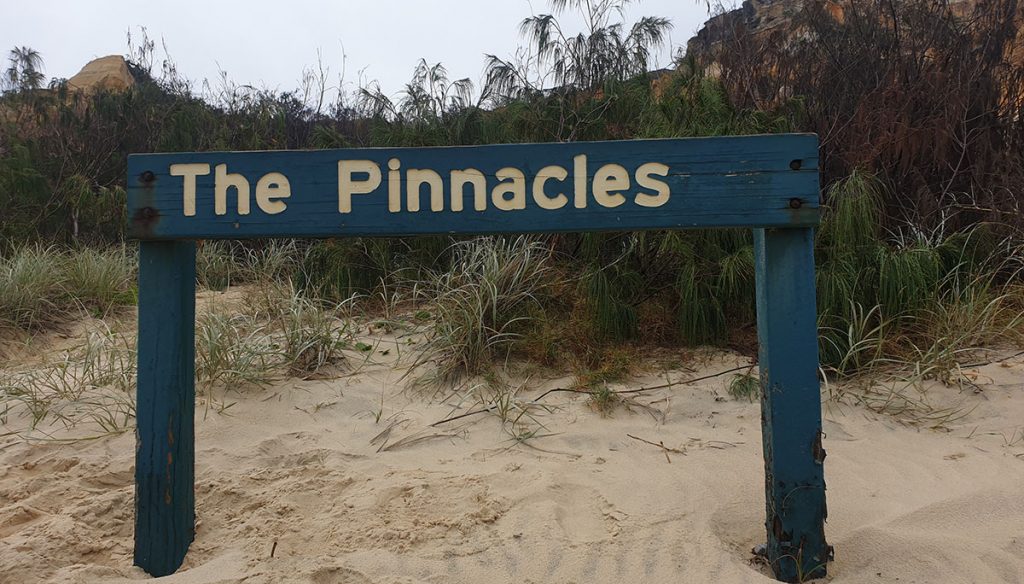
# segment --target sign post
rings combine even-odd
[[[137,394],[137,431],[135,508],[136,512],[134,562],[153,575],[171,574],[179,567],[194,536],[194,408],[195,243],[191,241],[144,241],[140,243],[139,264],[139,294]]]
[[[768,559],[777,578],[789,582],[824,576],[831,551],[824,538],[825,503],[814,284],[813,229],[819,221],[818,142],[815,135],[785,135],[466,147],[148,154],[129,156],[128,196],[129,234],[140,241],[135,563],[156,577],[177,571],[194,536],[194,320],[195,240],[294,237],[399,236],[427,234],[488,234],[740,227],[754,228],[766,484]]]

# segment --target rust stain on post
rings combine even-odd
[[[154,228],[160,219],[160,214],[158,210],[152,207],[142,207],[135,212],[132,218],[132,230],[134,235],[139,236],[146,236],[151,234]]]

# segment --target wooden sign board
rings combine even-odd
[[[813,230],[819,218],[818,141],[812,134],[465,147],[149,154],[129,155],[128,197],[129,233],[140,243],[135,563],[158,577],[177,571],[194,536],[194,345],[195,239],[218,238],[393,236],[429,234],[487,234],[736,227],[754,228],[766,484],[768,557],[779,580],[823,576],[831,551],[824,538],[825,505],[815,310]]]

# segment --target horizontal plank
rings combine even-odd
[[[225,238],[378,236],[457,233],[472,234],[731,227],[815,226],[819,219],[818,139],[810,133],[756,136],[428,148],[378,148],[301,151],[219,152],[129,155],[128,170],[129,236],[146,240]],[[462,171],[461,195],[452,193],[453,171]],[[190,180],[195,191],[190,203],[187,190]]]

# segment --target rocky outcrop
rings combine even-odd
[[[687,54],[706,62],[712,61],[725,42],[733,39],[741,31],[755,39],[766,39],[774,32],[780,32],[784,38],[792,39],[800,37],[804,31],[795,23],[797,16],[805,7],[819,5],[837,22],[844,22],[844,5],[842,0],[744,0],[740,8],[722,13],[709,19],[687,45]],[[948,0],[948,5],[954,15],[963,18],[969,17],[978,9],[985,9],[984,0]]]
[[[125,59],[119,55],[112,55],[93,60],[88,63],[74,76],[67,80],[68,88],[89,93],[100,91],[120,92],[125,91],[134,86],[135,81],[129,70]]]
[[[744,0],[740,8],[722,13],[709,19],[695,37],[691,38],[687,45],[687,54],[700,59],[713,58],[722,45],[733,38],[741,31],[750,34],[755,38],[764,37],[775,31],[783,32],[787,37],[794,37],[801,34],[794,22],[796,15],[810,2],[822,2],[835,19],[842,20],[842,8],[839,3],[831,0]]]

